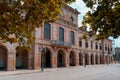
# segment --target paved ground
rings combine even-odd
[[[16,73],[17,75],[10,74],[6,76],[1,74],[0,75],[0,80],[120,80],[120,64],[112,64],[110,65],[100,65],[88,66],[85,68],[82,66],[78,67],[62,68],[47,69],[43,72],[41,72],[38,70],[39,71],[35,71],[27,72],[30,74],[18,74]],[[20,71],[23,72],[25,73],[25,71]],[[10,72],[9,73],[13,73],[14,72]],[[8,73],[8,72],[7,71],[6,75]]]

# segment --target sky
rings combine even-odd
[[[83,19],[83,17],[87,11],[91,10],[90,9],[86,7],[84,2],[81,0],[76,0],[76,2],[72,3],[70,6],[78,10],[80,13],[78,17],[78,25],[79,27],[83,25],[81,23]],[[112,39],[113,41],[113,47],[120,47],[120,37],[116,39]]]

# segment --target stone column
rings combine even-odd
[[[94,65],[96,65],[96,56],[94,55],[93,54],[94,58]]]
[[[11,71],[16,70],[16,51],[14,50],[9,50],[7,54],[8,54],[7,59],[7,71]]]
[[[41,57],[40,53],[41,55],[39,48],[39,44],[35,43],[37,44],[34,44],[33,49],[33,62],[34,60],[33,64],[33,68],[36,69],[40,69],[41,67]]]
[[[97,61],[98,59],[98,64],[100,64],[100,55],[98,55]]]
[[[52,53],[51,57],[52,61],[51,59],[52,63],[51,61],[51,67],[53,68],[57,68],[57,54]]]
[[[75,66],[79,66],[79,54],[76,54],[75,61]]]
[[[91,57],[89,53],[88,52],[89,62],[88,60],[89,64],[90,66],[91,64]]]
[[[30,51],[28,54],[28,69],[32,69],[32,64],[33,60],[32,53]]]
[[[69,54],[67,53],[65,57],[65,67],[69,67]]]

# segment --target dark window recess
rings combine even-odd
[[[70,18],[70,22],[74,22],[74,18],[71,16]]]
[[[102,50],[102,47],[100,43],[99,45],[99,49]]]
[[[74,32],[72,31],[70,32],[71,40],[71,44],[74,44]]]
[[[91,49],[93,49],[93,41],[91,41]]]
[[[108,47],[108,53],[110,53],[110,49]]]
[[[88,48],[88,42],[86,40],[85,45],[85,47]]]
[[[45,23],[44,26],[44,39],[49,40],[50,40],[51,36],[51,25],[49,23]]]
[[[96,41],[96,51],[98,49],[98,45]]]
[[[79,43],[79,47],[82,47],[82,42],[80,38]]]
[[[64,41],[64,29],[60,27],[59,30],[59,41],[65,42]]]
[[[107,46],[105,46],[105,50],[107,51]]]

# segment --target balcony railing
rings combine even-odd
[[[54,45],[62,46],[71,47],[71,43],[69,42],[60,41],[56,40],[51,40],[51,43]]]

